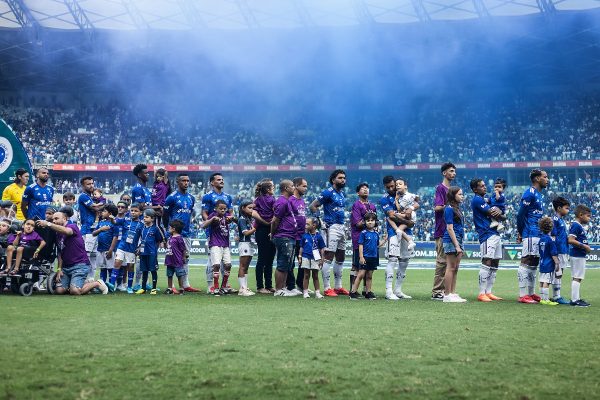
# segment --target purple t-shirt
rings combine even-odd
[[[185,262],[185,258],[186,246],[183,237],[180,235],[176,236],[171,236],[168,241],[166,254],[165,261],[166,266],[179,268],[184,266]]]
[[[444,210],[439,211],[435,211],[435,226],[434,239],[440,238],[443,236],[446,229],[446,224],[444,220]],[[449,188],[441,183],[436,186],[434,202],[434,207],[441,206],[445,206],[448,190]]]
[[[220,218],[219,223],[211,223],[210,228],[209,247],[215,247],[213,246],[222,247],[229,247],[229,225],[226,219],[226,215]],[[214,212],[208,215],[208,219],[218,215]]]
[[[263,195],[258,197],[254,200],[255,206],[255,210],[262,218],[268,222],[273,218],[273,207],[275,202],[275,198],[270,195]]]
[[[90,264],[85,248],[84,241],[79,229],[75,224],[68,223],[65,228],[70,228],[73,232],[73,234],[69,236],[58,233],[57,236],[57,244],[63,263],[63,267],[70,267],[76,264]]]
[[[273,236],[275,239],[276,237],[283,238],[290,238],[295,240],[297,232],[297,226],[290,200],[284,196],[280,196],[276,201],[273,207],[274,216],[279,218],[279,224]]]
[[[289,199],[291,206],[296,222],[297,226],[296,235],[295,240],[301,240],[305,232],[306,218],[306,204],[303,198],[298,198],[292,195]]]
[[[33,246],[37,247],[43,239],[37,232],[33,231],[28,234],[22,233],[18,246]],[[16,237],[16,234],[10,234],[8,238],[8,245],[12,245]]]
[[[151,202],[153,206],[157,205],[164,206],[166,198],[169,193],[169,186],[165,182],[159,181],[155,181],[153,187],[151,195]]]
[[[364,216],[368,211],[376,213],[376,208],[374,204],[370,202],[368,202],[365,204],[358,200],[353,204],[352,209],[350,222],[351,226],[351,234],[353,249],[358,249],[358,241],[361,231],[366,227],[358,228],[357,225],[358,223],[363,220]]]

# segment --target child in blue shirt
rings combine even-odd
[[[148,271],[152,276],[152,288],[150,294],[157,295],[157,273],[158,265],[157,260],[158,248],[158,244],[163,244],[165,240],[162,231],[155,223],[156,212],[152,209],[144,209],[143,225],[140,237],[140,241],[137,253],[139,256],[139,268],[142,273],[142,287],[135,292],[137,294],[145,294],[148,280]]]
[[[444,210],[444,220],[446,224],[445,231],[442,238],[442,242],[447,264],[444,279],[444,295],[443,302],[450,303],[462,303],[467,301],[461,297],[456,292],[456,283],[458,270],[463,253],[464,223],[464,217],[460,209],[460,204],[464,201],[464,197],[462,189],[456,186],[452,186],[448,190],[446,202],[446,206]]]
[[[98,224],[97,229],[92,232],[92,235],[98,238],[98,242],[96,264],[96,268],[100,268],[100,279],[106,283],[112,272],[114,265],[114,252],[118,242],[119,231],[119,227],[114,224],[113,218],[117,216],[118,210],[114,204],[107,204],[101,212],[101,216],[102,218]]]
[[[549,300],[549,286],[553,281],[556,272],[560,271],[560,267],[557,247],[555,241],[548,235],[552,232],[553,222],[551,218],[546,216],[541,218],[538,223],[541,232],[540,239],[538,244],[540,257],[539,270],[540,293],[541,297],[540,304],[553,306],[559,303]]]
[[[379,245],[380,239],[377,230],[377,215],[373,212],[367,212],[364,216],[365,229],[361,232],[358,240],[359,264],[359,271],[356,277],[349,295],[351,299],[358,299],[358,288],[362,279],[365,280],[366,289],[365,298],[371,300],[375,300],[376,296],[372,291],[372,279],[373,271],[376,270],[379,264]]]
[[[502,212],[503,217],[505,215],[506,207],[506,198],[503,192],[505,191],[507,184],[505,179],[501,178],[497,178],[494,183],[494,192],[490,199],[490,206],[497,209]],[[492,217],[492,221],[489,228],[495,228],[498,232],[502,232],[505,228],[503,224],[501,219],[495,218]]]
[[[304,298],[309,298],[308,288],[311,275],[313,279],[313,283],[315,290],[315,297],[320,299],[324,296],[320,293],[319,272],[323,265],[323,250],[326,246],[323,238],[318,231],[318,220],[315,218],[307,218],[305,227],[306,231],[302,236],[300,245],[302,249],[301,256],[299,260],[299,267],[303,272],[303,294]]]
[[[134,293],[132,287],[134,275],[135,254],[138,246],[143,226],[143,222],[139,220],[142,210],[140,204],[134,203],[130,209],[130,218],[127,217],[115,219],[115,225],[121,227],[121,238],[118,243],[115,258],[114,268],[110,277],[110,281],[107,285],[110,291],[115,291],[115,284],[120,272],[121,267],[124,263],[126,266],[128,282],[126,291],[130,294]]]
[[[559,267],[561,268],[555,274],[552,284],[553,290],[553,295],[552,300],[560,304],[569,304],[570,302],[561,296],[561,288],[562,276],[569,263],[569,252],[567,227],[563,218],[570,213],[570,202],[566,199],[562,197],[558,197],[551,201],[556,214],[552,217],[553,221],[553,228],[550,235],[555,241],[558,253]]]
[[[571,225],[569,231],[568,242],[570,246],[570,258],[572,278],[572,287],[571,306],[586,307],[591,305],[580,298],[580,285],[585,276],[586,254],[591,252],[591,248],[588,243],[587,237],[583,226],[588,224],[591,218],[591,208],[581,204],[575,208],[575,220]]]

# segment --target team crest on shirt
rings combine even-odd
[[[12,162],[13,158],[13,150],[11,145],[7,138],[0,138],[0,173],[4,173],[8,169]]]

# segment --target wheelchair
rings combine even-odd
[[[42,258],[26,260],[22,261],[20,268],[17,274],[14,275],[0,274],[0,294],[12,293],[24,296],[31,296],[34,291],[46,291],[51,294],[54,294],[56,286],[55,278],[57,273],[54,272],[53,265],[56,257],[53,253]],[[3,267],[6,264],[5,255],[2,260]]]

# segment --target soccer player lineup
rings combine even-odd
[[[234,207],[234,196],[225,192],[225,174],[217,171],[209,176],[209,189],[197,200],[189,191],[191,181],[188,173],[179,171],[173,179],[163,167],[155,169],[152,185],[147,164],[136,164],[132,171],[136,181],[129,194],[124,192],[116,203],[105,197],[91,175],[80,178],[80,194],[66,193],[57,207],[48,169],[40,166],[34,173],[35,183],[29,184],[29,171],[17,169],[13,182],[3,192],[5,218],[0,222],[0,243],[4,255],[0,278],[1,291],[31,295],[33,291],[75,295],[122,292],[133,295],[178,295],[205,292],[190,282],[189,263],[192,246],[191,224],[197,209],[206,240],[208,259],[205,272],[207,295],[218,297],[230,295],[319,298],[344,296],[353,299],[377,300],[373,287],[373,272],[379,269],[385,272],[385,300],[412,300],[402,288],[417,247],[412,233],[418,218],[426,218],[418,195],[409,191],[407,179],[386,175],[382,180],[383,194],[377,202],[371,202],[369,182],[359,183],[354,190],[355,202],[348,202],[347,172],[339,168],[330,173],[327,186],[310,202],[305,201],[309,185],[306,178],[281,179],[278,183],[267,177],[255,183],[254,196],[240,200]],[[544,193],[549,183],[548,172],[534,168],[529,174],[530,185],[522,194],[516,215],[517,241],[521,248],[517,277],[519,303],[557,306],[589,307],[580,290],[586,271],[586,256],[592,251],[586,233],[593,212],[586,204],[573,204],[561,195],[547,200]],[[454,185],[458,168],[450,161],[440,166],[441,182],[435,188],[432,206],[435,248],[435,262],[431,299],[447,303],[466,303],[467,299],[458,294],[456,287],[466,243],[465,233],[466,215],[471,214],[481,256],[476,301],[487,303],[509,300],[494,294],[494,283],[504,255],[502,233],[507,222],[506,179],[496,178],[490,193],[483,179],[471,178],[467,189]],[[570,271],[570,296],[563,296],[562,281],[566,271]],[[167,288],[158,289],[158,263],[166,273]],[[233,253],[238,255],[237,286],[231,276]],[[349,266],[349,285],[344,287],[344,264]],[[248,283],[249,268],[254,263],[255,281]],[[545,202],[551,203],[554,213],[544,216]],[[351,258],[346,260],[348,242],[352,244]],[[573,219],[568,227],[564,220],[569,214]],[[237,244],[237,251],[232,252],[232,236]],[[472,201],[464,205],[468,189]],[[159,251],[166,255],[159,261]]]

